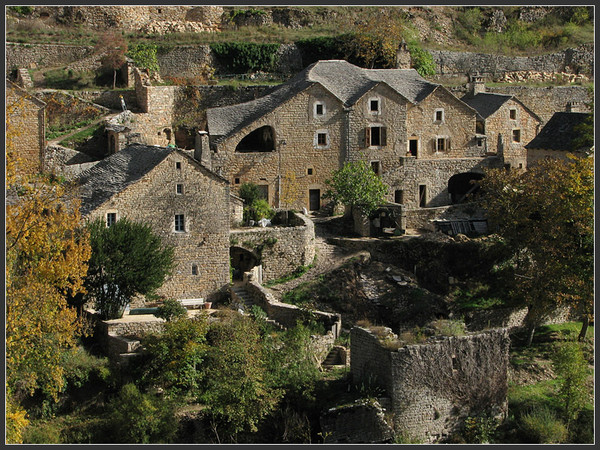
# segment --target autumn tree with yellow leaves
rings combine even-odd
[[[7,442],[20,443],[22,429],[27,423],[25,412],[19,405],[22,399],[39,389],[56,399],[64,386],[64,370],[61,362],[63,353],[75,344],[82,329],[75,310],[68,306],[67,298],[83,291],[83,282],[91,252],[87,232],[82,226],[78,202],[71,187],[45,175],[26,175],[20,170],[21,162],[11,146],[19,131],[10,126],[11,115],[7,113],[6,180],[6,266],[5,270],[6,290],[6,334]]]

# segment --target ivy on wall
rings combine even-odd
[[[212,43],[210,47],[220,64],[233,73],[244,73],[260,71],[267,72],[272,71],[276,62],[276,54],[281,44],[263,44],[240,42],[225,42],[223,43]]]

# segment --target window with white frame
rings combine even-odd
[[[314,103],[314,108],[313,113],[315,117],[323,117],[326,113],[326,106],[324,102],[318,101]]]
[[[106,213],[106,226],[109,227],[115,224],[117,220],[117,213],[115,212],[110,212]]]
[[[435,123],[439,123],[444,122],[444,110],[443,108],[439,108],[434,111],[434,121]]]
[[[370,114],[380,114],[381,112],[381,102],[380,98],[376,97],[375,97],[368,99],[368,109]]]
[[[313,145],[317,148],[328,148],[330,144],[329,134],[327,130],[317,130],[315,133]]]
[[[185,224],[185,218],[184,214],[175,214],[174,229],[175,232],[184,232],[186,231]]]
[[[446,136],[437,136],[434,140],[434,151],[437,152],[445,152],[450,150],[450,139]]]

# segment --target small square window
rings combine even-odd
[[[517,113],[516,109],[510,109],[509,112],[509,118],[512,120],[516,120],[516,117]]]
[[[106,216],[106,226],[109,227],[115,224],[117,220],[116,213],[107,213]]]
[[[323,115],[324,113],[324,109],[323,104],[319,104],[321,103],[315,105],[315,111],[316,115]]]
[[[234,178],[234,184],[240,184],[240,178],[236,178],[238,177]]]
[[[183,184],[177,184],[176,187],[176,193],[179,194],[183,194]]]
[[[379,100],[375,99],[371,100],[370,101],[370,112],[378,112],[379,110]]]
[[[313,175],[313,168],[308,168],[307,170],[307,174],[309,175]]]
[[[327,145],[327,134],[325,133],[318,133],[317,136],[317,144],[321,146],[323,146]]]
[[[178,232],[185,232],[185,221],[184,214],[176,214],[175,217],[175,231]]]
[[[519,129],[514,129],[516,130],[512,130],[512,141],[516,143],[520,142],[521,140],[521,134]]]
[[[176,162],[176,169],[180,170],[181,168],[181,162]]]
[[[435,111],[435,116],[434,121],[437,122],[443,122],[444,118],[444,111],[441,109]]]

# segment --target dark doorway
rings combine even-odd
[[[250,271],[251,269],[259,264],[259,260],[255,254],[250,251],[240,247],[230,247],[230,253],[231,265],[233,269],[233,280],[241,280],[244,272]]]
[[[411,156],[417,156],[418,142],[418,140],[416,139],[410,139],[409,142],[409,152]]]
[[[320,208],[320,190],[318,189],[313,189],[309,190],[309,210],[314,211],[319,210]]]
[[[398,204],[403,204],[404,202],[403,196],[404,196],[403,190],[395,190],[394,197],[394,202]]]
[[[268,126],[264,126],[255,130],[243,138],[237,146],[235,151],[244,153],[251,152],[270,152],[275,150],[274,141],[274,131],[272,127]]]
[[[483,178],[483,174],[472,172],[467,172],[465,173],[461,173],[451,176],[448,182],[448,191],[451,197],[452,204],[463,203],[478,192],[480,188],[479,181]]]
[[[419,185],[419,207],[426,207],[427,202],[426,195],[427,194],[426,189],[426,185]]]

